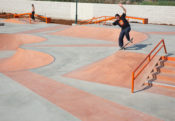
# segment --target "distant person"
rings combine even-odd
[[[129,33],[131,29],[129,22],[126,20],[125,16],[126,18],[126,9],[122,6],[124,5],[120,4],[119,5],[123,10],[124,12],[121,16],[118,14],[115,15],[116,21],[111,24],[114,25],[119,25],[121,27],[121,31],[119,37],[119,43],[120,49],[125,49],[125,47],[123,45],[123,39],[125,35],[127,39],[127,40],[131,42],[132,42],[133,38],[131,40],[130,37]]]
[[[35,8],[33,3],[32,5],[32,15],[31,16],[32,20],[36,21],[35,20]]]

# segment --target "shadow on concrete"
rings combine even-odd
[[[5,24],[4,23],[0,23],[0,26],[4,26]]]
[[[134,45],[130,47],[127,47],[126,50],[140,50],[147,47],[148,46],[153,44],[136,44],[138,45]]]
[[[175,55],[172,53],[168,53],[166,56],[168,57],[169,56]]]
[[[151,85],[147,85],[147,86],[142,89],[140,89],[133,92],[135,93],[140,92],[151,88],[153,86]]]

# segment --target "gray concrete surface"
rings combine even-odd
[[[0,59],[3,58],[7,58],[13,56],[13,53],[14,55],[16,51],[10,50],[6,51],[8,50],[3,50],[5,51],[0,51]]]
[[[46,31],[48,32],[35,33],[31,34],[47,38],[48,40],[41,43],[27,44],[31,46],[23,45],[22,48],[35,50],[47,53],[51,55],[55,58],[54,62],[46,66],[29,70],[31,71],[55,80],[57,81],[95,95],[131,108],[141,111],[145,113],[159,118],[165,121],[175,121],[175,98],[157,94],[145,92],[141,92],[133,94],[130,93],[130,89],[112,86],[80,80],[63,77],[62,75],[86,65],[93,63],[109,56],[116,52],[119,49],[116,47],[51,47],[53,48],[41,46],[39,47],[35,47],[32,45],[41,45],[72,44],[111,44],[115,42],[107,42],[105,41],[88,39],[49,35],[47,33],[52,31]],[[48,101],[42,97],[38,95],[2,74],[0,74],[0,116],[0,121],[79,121],[79,119]],[[175,45],[174,41],[175,35],[167,35],[149,34],[149,38],[146,40],[131,47],[128,47],[126,51],[130,51],[142,53],[149,53],[154,46],[164,37],[169,55],[175,57]],[[0,29],[0,33],[14,33],[21,32],[34,29],[38,29],[43,27],[56,26],[53,24],[45,24],[25,25],[21,25],[11,24],[7,23],[4,29]],[[153,25],[131,24],[133,30],[142,32],[159,31],[165,31],[175,32],[174,26]],[[0,59],[10,55],[12,53],[5,55],[9,52],[0,52]]]
[[[4,74],[0,74],[1,79],[0,80],[0,121],[81,121],[69,113],[58,107],[40,96],[36,94],[30,90],[26,88],[20,84],[3,75]]]

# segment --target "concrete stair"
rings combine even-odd
[[[164,68],[161,68],[161,72],[165,74],[170,74],[175,75],[175,68],[173,67],[169,67],[165,66]]]
[[[174,69],[175,65],[175,61],[170,61],[166,60],[168,61],[164,61],[164,66],[171,67],[173,67]]]
[[[155,68],[153,72],[152,72],[150,77],[149,75],[149,80],[144,83],[147,84],[151,86],[156,86],[162,88],[167,88],[175,90],[175,59],[172,59],[171,57],[170,61],[167,57],[165,60],[163,57]]]
[[[161,73],[157,75],[157,80],[163,80],[168,81],[175,82],[175,75],[169,74],[167,74]]]

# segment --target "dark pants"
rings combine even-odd
[[[129,42],[130,41],[130,37],[129,33],[131,29],[130,27],[131,26],[127,27],[126,28],[121,30],[119,37],[119,46],[122,47],[123,47],[123,42],[124,34]]]
[[[35,12],[33,10],[31,17],[34,21],[35,19],[35,15],[34,17]]]

